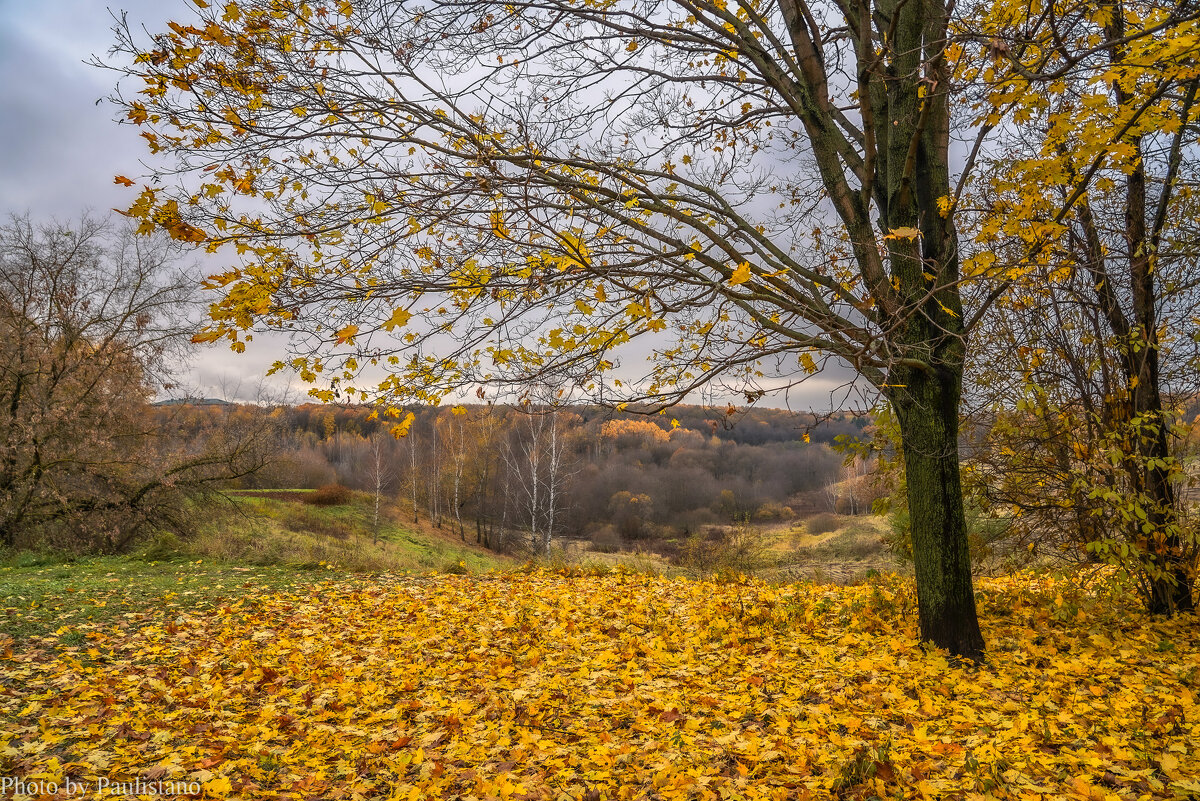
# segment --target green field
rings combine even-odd
[[[386,509],[376,533],[374,529],[371,498],[356,493],[346,505],[319,507],[300,502],[301,491],[237,494],[205,510],[193,536],[183,539],[169,535],[158,536],[132,555],[76,558],[65,555],[19,553],[0,563],[0,608],[4,617],[3,631],[17,640],[52,645],[77,645],[83,640],[78,626],[111,625],[126,627],[176,610],[180,613],[209,609],[250,593],[304,592],[335,577],[341,581],[371,578],[375,582],[406,574],[483,572],[515,563],[443,532],[420,531],[397,522],[398,509]]]

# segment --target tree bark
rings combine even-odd
[[[884,60],[871,94],[878,151],[876,194],[881,214],[895,304],[887,290],[876,291],[878,307],[884,311],[893,331],[889,345],[893,359],[883,388],[897,413],[904,456],[922,640],[948,650],[954,657],[977,663],[983,660],[984,644],[977,620],[960,477],[958,431],[966,339],[960,290],[957,235],[952,214],[943,214],[938,202],[952,193],[949,168],[950,114],[949,106],[950,78],[945,51],[949,27],[949,7],[939,0],[882,0],[876,6],[878,30],[886,44]]]
[[[1137,458],[1133,473],[1135,486],[1149,502],[1147,521],[1152,533],[1161,536],[1150,543],[1154,571],[1150,578],[1149,611],[1153,614],[1169,615],[1193,610],[1192,577],[1184,554],[1185,546],[1180,529],[1177,502],[1167,466],[1171,457],[1168,435],[1168,414],[1163,406],[1159,383],[1159,346],[1155,305],[1154,273],[1149,257],[1136,254],[1131,263],[1134,287],[1133,298],[1138,321],[1133,340],[1128,343],[1135,372],[1131,377],[1130,401],[1133,415],[1138,424],[1135,428]],[[1144,539],[1140,531],[1134,540]]]
[[[939,365],[936,370],[900,369],[892,374],[905,385],[894,387],[890,394],[900,425],[903,443],[917,588],[919,621],[922,639],[974,663],[983,659],[984,643],[977,619],[961,485],[958,452],[958,413],[962,379],[962,362]]]
[[[1168,435],[1168,415],[1163,405],[1160,388],[1157,306],[1158,295],[1155,284],[1155,270],[1146,230],[1146,175],[1140,161],[1127,180],[1126,232],[1129,243],[1133,310],[1136,321],[1128,341],[1121,344],[1128,349],[1130,406],[1133,417],[1138,423],[1135,428],[1137,458],[1133,471],[1135,487],[1148,499],[1147,522],[1162,539],[1150,543],[1155,572],[1150,578],[1149,611],[1154,614],[1172,614],[1193,609],[1192,580],[1183,557],[1184,545],[1179,528],[1176,500],[1167,465],[1171,457]],[[1141,149],[1140,137],[1134,145]]]
[[[1130,460],[1130,475],[1136,492],[1150,502],[1146,522],[1150,531],[1147,551],[1150,559],[1148,611],[1157,615],[1193,610],[1192,579],[1179,526],[1177,503],[1168,470],[1170,451],[1167,428],[1168,416],[1163,406],[1160,386],[1157,305],[1159,300],[1155,277],[1157,255],[1178,165],[1182,129],[1177,132],[1170,153],[1168,171],[1153,224],[1147,228],[1147,183],[1141,135],[1128,138],[1138,156],[1126,181],[1124,233],[1128,255],[1133,313],[1114,328],[1127,374],[1130,413],[1133,419],[1136,457]],[[1106,31],[1110,41],[1108,51],[1113,64],[1120,64],[1127,56],[1125,17],[1116,3]],[[1111,85],[1119,103],[1130,103],[1129,89],[1117,80]],[[1115,305],[1110,284],[1097,288],[1102,300]],[[1133,542],[1146,541],[1139,521],[1134,521]],[[1187,107],[1194,101],[1196,89],[1194,85],[1188,89]],[[1120,316],[1110,311],[1110,320]]]

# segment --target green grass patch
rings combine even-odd
[[[0,648],[6,634],[19,642],[70,648],[84,643],[83,631],[111,625],[133,626],[144,620],[200,611],[252,593],[304,590],[334,578],[353,581],[371,574],[440,573],[470,574],[517,565],[511,560],[465,543],[412,530],[398,521],[394,510],[386,510],[374,532],[372,498],[357,493],[347,505],[317,507],[271,493],[241,493],[195,510],[196,534],[186,541],[164,533],[149,540],[134,554],[118,557],[75,558],[65,554],[20,552],[0,562]]]
[[[425,572],[433,570],[444,572],[480,572],[512,565],[511,560],[467,543],[415,530],[401,522],[398,509],[384,506],[376,526],[373,499],[365,493],[355,493],[347,504],[332,506],[313,506],[276,495],[238,493],[226,499],[219,512],[201,526],[197,537],[186,546],[191,554],[245,564],[311,567],[326,563],[341,569],[364,572]]]
[[[100,557],[50,565],[23,566],[13,563],[0,567],[0,608],[4,632],[19,642],[70,647],[84,643],[83,629],[116,625],[124,629],[152,616],[198,612],[253,592],[299,591],[328,579],[327,571],[304,571],[278,566],[245,566],[201,560],[148,562],[129,557]]]

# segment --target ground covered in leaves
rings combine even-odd
[[[206,609],[163,608],[130,625],[108,618],[80,625],[77,644],[47,633],[0,647],[0,774],[45,782],[192,781],[210,798],[588,799],[761,798],[1185,798],[1200,793],[1200,723],[1194,695],[1200,661],[1196,619],[1153,623],[1103,590],[1083,590],[1074,582],[1024,578],[985,583],[979,596],[991,662],[981,669],[961,667],[916,646],[912,584],[886,577],[858,587],[701,582],[633,574],[566,575],[535,572],[497,575],[338,580],[286,589],[271,587]]]

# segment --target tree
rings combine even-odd
[[[260,426],[228,421],[220,427],[198,426],[186,442],[168,436],[174,412],[151,413],[148,400],[169,381],[170,370],[191,327],[185,316],[191,296],[189,281],[169,268],[175,253],[162,238],[144,239],[87,217],[76,224],[36,226],[25,218],[14,218],[0,228],[0,543],[4,548],[45,546],[108,552],[121,550],[144,532],[158,528],[187,529],[182,500],[220,482],[250,474],[262,466],[267,455]]]
[[[448,459],[447,466],[451,481],[449,504],[453,512],[460,539],[465,540],[465,532],[462,522],[461,508],[466,499],[463,492],[463,482],[468,456],[468,442],[464,418],[468,412],[464,406],[454,406],[449,417],[439,416],[435,425],[441,430],[440,439],[445,443]]]
[[[419,484],[418,459],[418,437],[416,425],[412,425],[409,429],[405,438],[408,452],[408,480],[412,510],[412,521],[415,526],[418,522],[418,488]]]
[[[978,200],[993,210],[980,228],[985,257],[1003,261],[1010,291],[985,323],[991,342],[982,346],[976,374],[988,404],[990,448],[979,482],[990,497],[1022,512],[1043,531],[1076,533],[1072,545],[1133,568],[1152,612],[1165,613],[1192,609],[1192,566],[1195,544],[1183,530],[1175,485],[1182,471],[1170,444],[1176,413],[1163,398],[1168,391],[1195,392],[1188,337],[1196,280],[1193,255],[1195,161],[1188,144],[1195,135],[1197,83],[1194,64],[1170,51],[1197,42],[1196,10],[1147,2],[1103,3],[1089,9],[1050,9],[1043,27],[1055,45],[1011,75],[1001,91],[1019,94],[1023,112],[1006,138],[1006,156],[980,177]],[[1021,24],[1001,24],[989,31],[997,52],[1033,48]],[[1162,369],[1174,346],[1173,382]],[[1169,45],[1153,35],[1173,27]]]
[[[572,472],[568,463],[567,428],[578,419],[563,411],[555,394],[543,387],[527,391],[525,404],[515,412],[518,424],[513,427],[501,451],[508,479],[517,491],[511,497],[520,517],[527,520],[532,552],[542,555],[549,554],[552,541],[560,529],[566,484]]]
[[[372,534],[372,544],[377,544],[379,535],[381,507],[385,491],[390,491],[394,478],[393,453],[381,432],[374,432],[369,439],[369,471],[370,489],[373,495]]]
[[[498,498],[498,475],[501,471],[497,464],[496,455],[499,450],[503,423],[501,415],[491,403],[484,406],[470,409],[467,422],[468,459],[467,468],[469,485],[473,487],[476,543],[498,550],[503,550],[505,546],[505,532],[497,526],[496,506],[505,507],[508,499],[503,497]]]
[[[278,364],[315,383],[317,397],[374,397],[395,411],[402,400],[438,400],[461,389],[567,379],[602,402],[641,398],[666,406],[717,379],[756,400],[767,377],[786,386],[817,370],[816,356],[827,353],[852,365],[895,407],[904,442],[922,637],[970,660],[981,657],[960,489],[958,415],[967,334],[975,311],[965,319],[949,148],[953,70],[991,50],[986,40],[951,41],[951,6],[941,0],[855,0],[833,4],[759,0],[533,1],[450,0],[429,5],[364,0],[317,8],[299,2],[257,0],[201,8],[194,24],[176,24],[143,48],[127,25],[119,26],[117,52],[131,58],[139,96],[119,101],[154,150],[175,155],[181,183],[151,182],[128,210],[142,225],[209,248],[236,247],[242,261],[209,281],[221,293],[204,339],[227,339],[236,350],[254,328],[282,328],[298,337],[294,358]],[[617,348],[647,338],[654,357],[641,379],[615,376]],[[389,370],[381,382],[362,374],[374,364]]]

